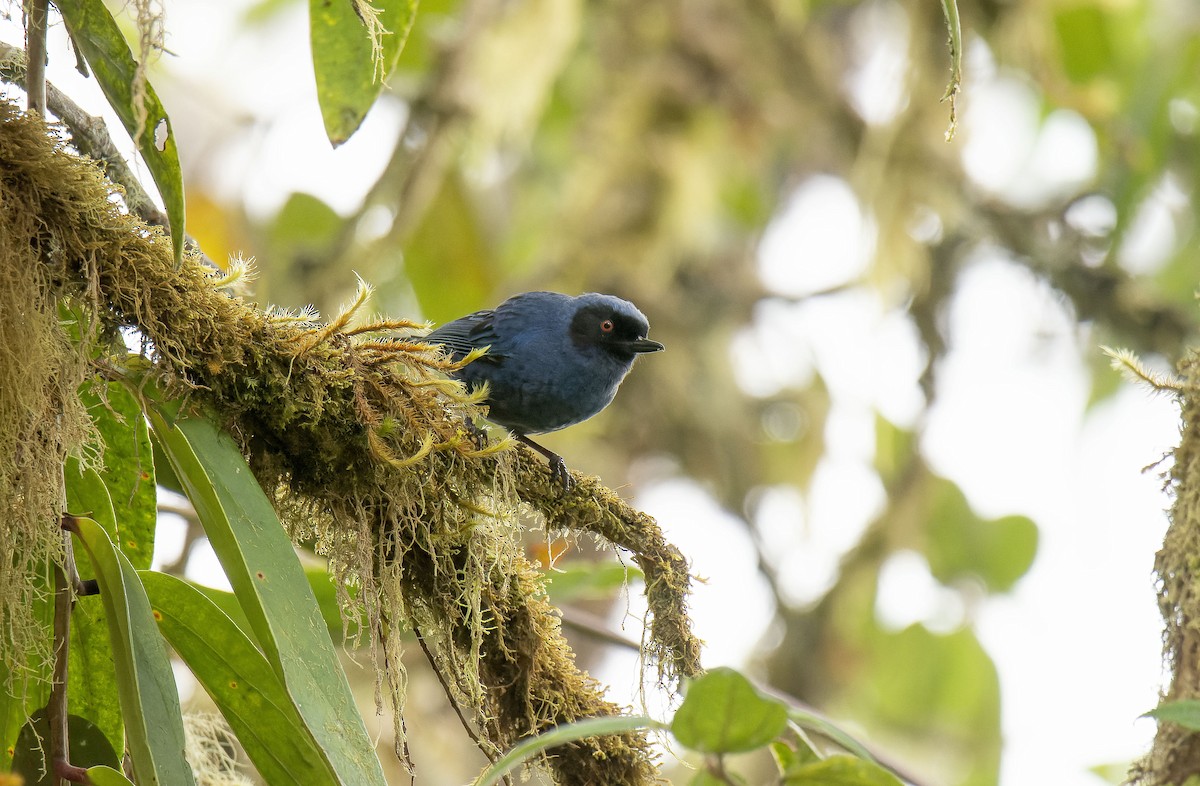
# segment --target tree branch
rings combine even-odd
[[[46,91],[45,68],[48,54],[46,43],[48,15],[48,0],[28,0],[24,3],[25,13],[26,46],[29,53],[29,66],[26,76],[25,87],[27,94],[27,104],[29,111],[45,116],[46,107]]]

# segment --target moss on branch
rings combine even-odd
[[[526,451],[476,447],[463,426],[477,402],[444,376],[453,364],[427,345],[389,338],[403,321],[349,328],[349,311],[328,325],[255,307],[221,289],[211,270],[190,257],[176,267],[167,237],[119,209],[119,194],[91,161],[72,155],[43,123],[0,101],[1,284],[33,264],[36,313],[54,315],[58,302],[69,301],[90,319],[90,335],[116,337],[118,327],[137,328],[162,384],[215,414],[239,439],[260,482],[272,497],[295,538],[311,538],[328,558],[344,601],[346,585],[356,586],[398,715],[404,696],[398,636],[405,627],[418,629],[444,682],[493,751],[562,722],[621,712],[574,662],[538,573],[517,547],[517,513],[522,504],[541,516],[549,529],[591,532],[629,551],[645,572],[651,611],[649,649],[667,683],[699,672],[699,643],[692,634],[685,606],[690,582],[686,560],[665,540],[653,519],[632,509],[593,478],[578,476],[576,490],[564,495],[549,483],[546,468]],[[552,750],[547,762],[561,783],[650,783],[657,775],[645,736],[624,734]],[[44,365],[43,377],[72,360],[71,347],[57,324],[44,319],[42,345],[63,361]],[[87,440],[78,428],[42,449],[51,465]],[[49,400],[61,411],[73,411],[78,374],[64,378]],[[44,518],[27,517],[15,526],[53,527],[60,504],[43,494],[37,498]],[[10,594],[11,581],[4,585],[6,610],[28,601]],[[8,506],[22,492],[3,488]]]

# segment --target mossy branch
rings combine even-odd
[[[1181,409],[1182,429],[1179,446],[1174,450],[1170,473],[1170,487],[1174,497],[1163,545],[1155,557],[1155,571],[1158,577],[1158,605],[1164,621],[1163,651],[1168,683],[1161,694],[1164,703],[1200,699],[1200,631],[1195,623],[1200,617],[1200,415],[1200,351],[1193,348],[1179,366],[1180,380],[1171,379],[1168,389],[1177,394]],[[1191,782],[1200,770],[1200,734],[1177,723],[1161,722],[1149,754],[1134,766],[1130,774],[1130,782],[1139,786],[1161,786]],[[1131,356],[1118,356],[1123,367],[1142,379],[1148,377]],[[1158,389],[1162,389],[1161,380],[1147,380]]]
[[[168,238],[117,208],[113,189],[92,162],[70,154],[45,124],[0,101],[0,201],[12,248],[32,248],[49,284],[38,296],[50,303],[70,299],[94,320],[93,334],[115,336],[117,328],[135,327],[145,339],[158,377],[168,388],[213,412],[243,444],[255,471],[297,537],[313,537],[341,587],[356,582],[372,634],[399,717],[404,675],[397,672],[400,629],[418,625],[444,679],[490,745],[503,748],[554,725],[622,711],[602,698],[598,684],[576,667],[536,568],[525,559],[516,540],[518,499],[543,517],[549,529],[592,532],[629,551],[645,572],[651,611],[649,649],[666,681],[699,673],[699,643],[691,632],[685,606],[690,580],[685,559],[666,542],[653,519],[632,509],[594,479],[578,476],[576,491],[565,495],[551,486],[545,466],[525,451],[478,450],[465,433],[464,422],[477,412],[474,398],[443,380],[453,364],[432,347],[383,337],[396,323],[350,328],[348,318],[324,325],[255,308],[217,288],[211,269],[191,257],[176,267]],[[643,734],[580,741],[551,752],[546,758],[561,783],[651,783],[656,770]],[[17,215],[37,217],[35,221],[8,220]],[[0,258],[0,267],[24,262]]]

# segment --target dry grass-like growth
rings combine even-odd
[[[690,580],[685,559],[665,541],[652,518],[633,510],[593,479],[577,476],[577,490],[565,495],[549,484],[546,469],[527,451],[475,447],[462,425],[477,403],[444,374],[454,366],[437,351],[417,342],[381,338],[410,323],[394,322],[350,328],[354,305],[328,325],[255,308],[221,290],[209,271],[191,258],[178,268],[163,234],[120,211],[112,188],[91,163],[68,154],[43,123],[0,101],[0,288],[0,329],[2,333],[0,403],[4,440],[20,412],[35,412],[24,432],[36,434],[62,412],[65,432],[31,441],[44,480],[86,436],[74,392],[81,380],[74,350],[53,318],[58,302],[69,301],[90,317],[96,335],[114,335],[116,327],[135,326],[147,340],[156,375],[167,388],[212,411],[241,442],[262,485],[271,492],[295,537],[313,537],[329,561],[346,603],[345,586],[355,585],[395,708],[398,732],[405,684],[399,658],[401,630],[416,629],[448,689],[492,752],[559,723],[622,711],[602,698],[598,684],[576,667],[538,573],[517,548],[515,514],[519,502],[541,515],[550,529],[592,533],[630,551],[645,572],[651,615],[649,651],[666,683],[699,673],[699,644],[691,632],[685,605]],[[547,761],[560,783],[652,783],[657,773],[644,735],[634,734],[590,740],[553,750]],[[11,543],[26,565],[44,564],[53,537],[36,528],[52,528],[62,504],[54,484],[38,491],[0,486],[4,508],[25,507],[28,514],[0,530],[0,545]],[[6,614],[28,607],[29,576],[5,576]],[[8,403],[9,375],[32,373],[42,392]],[[35,316],[36,334],[11,309],[22,299]],[[30,341],[40,354],[35,365],[10,350]],[[17,468],[28,486],[31,470]],[[13,473],[5,464],[0,483]]]

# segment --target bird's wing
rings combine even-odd
[[[441,326],[424,337],[425,342],[446,347],[457,360],[476,348],[493,346],[499,338],[494,329],[495,310],[482,310],[465,316]],[[498,360],[499,356],[489,353],[483,357]]]

